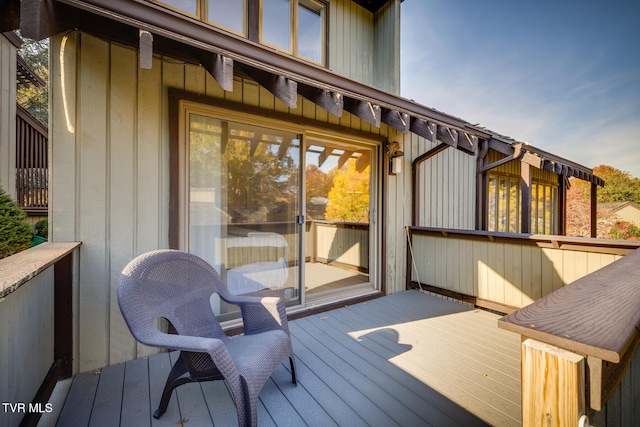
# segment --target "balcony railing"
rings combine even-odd
[[[5,427],[17,425],[35,425],[40,415],[48,410],[46,403],[58,379],[71,376],[72,372],[73,345],[72,320],[73,305],[72,300],[72,282],[80,243],[45,243],[0,260],[0,335],[2,342],[0,349],[0,402],[4,405],[0,409],[0,426]]]
[[[495,232],[410,227],[410,242],[408,262],[407,288],[420,287],[480,306],[504,313],[509,313],[532,303],[558,289],[621,258],[640,247],[640,242],[603,239],[579,238],[545,235],[530,235]]]
[[[640,330],[640,249],[631,254],[550,294],[530,305],[498,320],[499,327],[522,335],[522,395],[523,425],[579,425],[587,415],[591,424],[596,426],[619,425],[637,425],[640,383]]]
[[[17,144],[16,155],[16,198],[22,210],[33,215],[46,215],[48,210],[48,130],[22,107],[18,105],[16,117],[16,140]]]
[[[522,335],[522,420],[524,426],[543,425],[576,425],[588,415],[591,425],[604,426],[636,425],[637,419],[638,391],[640,387],[640,350],[640,242],[499,233],[413,227],[410,231],[408,272],[407,284],[493,310],[510,313],[499,321],[499,327]]]

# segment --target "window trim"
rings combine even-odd
[[[249,10],[249,4],[253,0],[243,0],[243,31],[239,32],[223,25],[209,20],[208,18],[209,6],[209,0],[197,0],[203,2],[202,9],[202,17],[201,21],[208,25],[210,25],[225,31],[244,37],[248,38],[249,32],[250,23]]]
[[[206,97],[176,89],[169,89],[169,163],[170,167],[169,188],[169,248],[185,250],[189,244],[188,227],[189,206],[188,201],[188,182],[189,172],[186,143],[189,131],[185,119],[189,113],[210,115],[220,120],[232,121],[302,134],[301,149],[305,148],[309,140],[348,144],[369,149],[371,169],[370,185],[369,260],[369,282],[372,292],[385,292],[385,266],[383,258],[372,256],[376,253],[384,253],[385,242],[384,219],[384,156],[382,150],[385,137],[318,121],[256,108],[252,108],[220,99]],[[325,303],[333,300],[333,296],[326,300],[306,300],[302,298],[299,305],[294,306],[294,310],[307,310],[320,301]],[[353,298],[352,294],[346,293],[346,299]],[[300,211],[305,212],[304,200]],[[306,191],[303,180],[302,189]]]
[[[258,20],[257,24],[258,30],[258,42],[263,45],[279,51],[318,65],[325,66],[327,61],[328,41],[328,23],[329,3],[324,0],[290,0],[290,14],[291,18],[290,27],[290,44],[289,51],[278,46],[268,43],[263,40],[262,34],[263,0],[258,0],[259,4]],[[322,57],[320,62],[314,60],[298,54],[298,11],[301,1],[309,3],[318,7],[321,12],[321,32],[321,55]]]
[[[196,0],[196,16],[184,10],[171,5],[161,0],[151,0],[152,3],[159,5],[159,6],[170,10],[185,16],[201,21],[203,20],[202,14],[203,4],[208,0]]]
[[[533,179],[531,184],[536,186],[535,202],[536,200],[535,209],[532,203],[530,214],[532,233],[534,228],[534,220],[535,226],[536,234],[545,234],[554,235],[560,231],[559,218],[560,201],[559,196],[559,184],[554,183],[539,179]],[[492,215],[490,208],[491,207],[490,188],[492,179],[496,179],[496,189],[498,189],[500,180],[506,180],[508,184],[507,193],[507,200],[511,199],[509,189],[512,182],[516,181],[518,190],[517,211],[517,227],[516,231],[504,231],[502,232],[521,233],[522,197],[521,177],[506,173],[492,172],[487,174],[486,189],[487,198],[485,206],[486,224],[487,231],[500,232],[498,227],[500,215],[499,208],[499,192],[495,191],[495,214],[493,224],[491,223]],[[542,233],[538,231],[537,221],[539,219],[537,215],[539,202],[538,195],[538,187],[549,188],[551,192],[552,215],[551,222],[551,230],[546,230],[546,221],[543,225]],[[507,226],[512,222],[507,210]],[[546,194],[544,200],[544,210],[546,213]],[[533,191],[531,203],[534,201]]]
[[[326,0],[290,0],[290,13],[291,19],[289,32],[290,36],[290,49],[285,49],[263,41],[262,36],[262,14],[263,0],[243,0],[244,20],[242,33],[221,24],[213,22],[208,19],[208,10],[209,4],[208,0],[196,0],[196,8],[197,12],[195,15],[164,2],[163,0],[149,0],[154,4],[204,24],[247,39],[279,52],[287,54],[313,64],[328,68],[329,48],[329,30],[330,2]],[[317,7],[321,13],[321,60],[317,61],[298,54],[298,10],[301,1]]]
[[[182,166],[185,154],[183,146],[186,136],[180,133],[184,128],[181,112],[183,103],[205,106],[207,110],[219,112],[218,118],[225,120],[238,121],[248,117],[256,119],[251,124],[268,127],[278,126],[280,130],[303,133],[303,139],[309,136],[316,138],[326,137],[335,140],[347,140],[372,146],[374,150],[380,150],[387,138],[382,135],[377,135],[329,123],[269,110],[221,99],[208,97],[178,89],[169,89],[169,162],[170,166],[169,189],[169,248],[176,249],[181,248],[185,238],[184,233],[185,205],[182,199],[182,191],[186,178]],[[383,213],[384,187],[380,181],[384,175],[383,166],[377,165],[378,175],[375,179],[376,193],[375,219],[379,224],[383,224]],[[378,246],[382,248],[382,226],[377,231]],[[376,162],[382,163],[382,154],[377,152]],[[383,276],[381,275],[380,288],[384,289]],[[377,267],[383,269],[383,264]]]

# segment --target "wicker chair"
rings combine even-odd
[[[174,387],[188,382],[217,380],[222,379],[226,381],[235,405],[240,426],[257,426],[256,406],[259,393],[266,381],[281,362],[288,357],[290,362],[293,383],[296,384],[295,363],[283,301],[277,298],[243,297],[231,295],[226,289],[219,275],[207,262],[192,254],[173,250],[160,250],[141,255],[127,265],[120,278],[117,295],[120,308],[127,325],[135,338],[143,344],[155,347],[181,350],[179,358],[172,368],[166,383],[159,407],[152,415],[157,419],[165,412]],[[210,299],[215,292],[223,301],[240,306],[244,324],[244,335],[230,338],[224,333],[211,308]],[[155,321],[160,318],[166,318],[177,331],[177,335],[164,333],[157,329]]]

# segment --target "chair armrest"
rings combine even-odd
[[[183,335],[169,334],[159,331],[145,337],[135,337],[142,343],[153,347],[164,348],[169,348],[183,351],[208,353],[218,369],[228,381],[239,383],[239,373],[223,341],[216,338],[200,337]]]
[[[242,314],[245,334],[249,335],[267,330],[282,329],[289,333],[284,302],[282,299],[275,297],[233,297],[226,301],[239,306]]]

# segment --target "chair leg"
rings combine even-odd
[[[291,356],[290,358],[289,356],[291,371],[292,379],[292,383],[296,385],[297,385],[296,370],[295,365],[295,361],[293,356]]]
[[[154,419],[158,419],[166,412],[173,390],[177,387],[191,381],[191,377],[181,356],[180,356],[172,368],[166,382],[158,409],[153,414]]]

